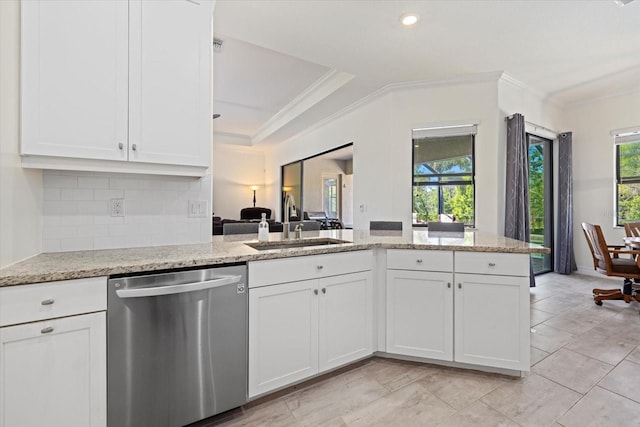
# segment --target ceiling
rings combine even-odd
[[[344,0],[217,0],[214,22],[215,37],[223,40],[222,49],[214,54],[214,112],[222,115],[214,121],[214,142],[256,146],[282,142],[389,84],[418,81],[434,81],[481,73],[504,72],[543,96],[565,106],[599,97],[640,89],[640,0],[621,7],[611,0],[426,0],[420,1]],[[408,12],[420,14],[420,21],[411,28],[400,25],[400,16]]]

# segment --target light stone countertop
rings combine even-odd
[[[258,250],[244,244],[257,242],[257,235],[240,235],[212,236],[212,243],[133,248],[52,253],[44,253],[4,268],[0,269],[0,286],[5,286],[131,273],[261,260],[378,248],[397,249],[443,250],[512,253],[549,253],[549,249],[536,245],[478,231],[466,231],[463,236],[450,233],[430,233],[426,230],[414,229],[402,232],[388,231],[347,230],[309,231],[303,233],[303,239],[331,238],[347,241],[347,243],[324,246],[313,246],[282,249]],[[269,233],[270,242],[282,241],[282,233]]]

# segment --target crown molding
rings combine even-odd
[[[251,143],[255,145],[261,142],[291,121],[305,112],[315,105],[352,80],[355,76],[351,74],[332,69],[296,97],[264,124],[257,131],[251,138]]]
[[[436,80],[424,80],[407,82],[393,83],[384,86],[380,88],[329,116],[317,122],[313,125],[302,131],[282,141],[283,145],[293,140],[301,138],[343,116],[395,91],[400,90],[456,85],[468,83],[480,83],[493,81],[497,82],[500,77],[505,74],[501,71],[488,72],[457,76],[453,78]]]
[[[225,132],[218,132],[214,131],[212,140],[214,145],[221,144],[241,146],[252,146],[250,137],[245,135]]]
[[[565,105],[565,104],[553,98],[553,95],[538,89],[517,79],[505,72],[504,71],[499,79],[503,81],[519,88],[533,95],[542,101],[547,102],[558,108],[562,109]]]

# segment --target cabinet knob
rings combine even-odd
[[[317,269],[320,270],[324,269],[323,268],[323,265],[317,265]]]
[[[46,327],[41,330],[42,335],[43,334],[50,333],[54,331],[54,328],[49,326],[50,327]]]
[[[318,289],[314,289],[313,293],[314,291],[314,295],[318,295]]]
[[[326,294],[326,288],[322,288],[322,293],[325,294]]]
[[[124,147],[124,144],[121,142],[120,143],[119,141],[118,146],[121,151]]]
[[[490,267],[495,267],[496,265],[495,263],[491,262],[489,262],[488,265]]]
[[[41,300],[41,305],[45,306],[46,305],[50,305],[54,304],[55,300],[52,298],[48,298],[50,299],[46,299],[42,301]]]
[[[451,284],[449,281],[447,284],[447,288],[451,288]]]
[[[132,151],[136,151],[137,150],[137,146],[136,144],[132,144],[131,149],[132,147]]]
[[[420,264],[424,261],[422,259],[418,259],[415,261],[419,264]]]
[[[458,288],[461,289],[462,288],[462,284],[460,283],[458,283]]]

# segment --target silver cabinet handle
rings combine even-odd
[[[317,265],[317,269],[320,270],[324,269],[323,268],[323,265]]]
[[[458,288],[461,289],[462,288],[462,284],[460,283],[458,283]]]
[[[326,294],[327,290],[326,292],[326,288],[322,288],[322,293],[325,294]]]
[[[54,304],[55,300],[52,298],[48,298],[50,299],[46,299],[42,301],[41,300],[41,305],[46,306],[46,305],[50,305]]]
[[[318,295],[318,289],[314,289],[313,293],[314,291],[314,295]]]
[[[118,146],[120,150],[122,150],[124,146],[125,145],[121,142],[117,144],[119,145]]]
[[[495,267],[496,265],[495,263],[491,262],[489,262],[488,265],[490,267]]]
[[[447,288],[451,288],[451,284],[449,281],[447,284]]]
[[[50,333],[54,331],[54,328],[49,326],[50,327],[46,327],[41,330],[42,335],[43,334]]]
[[[424,261],[422,259],[418,259],[415,261],[419,264],[420,264]]]
[[[137,146],[136,144],[132,144],[132,151],[136,151],[137,150]]]

